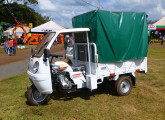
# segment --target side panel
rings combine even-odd
[[[105,77],[110,76],[110,74],[115,75],[119,75],[124,74],[137,72],[142,71],[146,73],[147,73],[147,57],[139,59],[124,61],[126,62],[107,63],[106,64],[100,63],[98,64],[97,73],[98,73],[97,76],[98,79],[103,79]]]
[[[97,89],[97,77],[98,76],[94,75],[90,74],[92,75],[87,75],[86,78],[87,88],[91,89],[92,90]]]
[[[81,71],[77,72],[70,72],[70,77],[74,82],[77,86],[78,89],[86,87],[86,81]]]

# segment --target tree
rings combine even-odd
[[[38,4],[38,0],[0,0],[0,2],[1,4],[6,2],[6,3],[10,5],[11,4],[15,2],[17,2],[15,3],[21,2],[25,5],[30,4]]]
[[[35,10],[29,7],[25,4],[19,4],[15,2],[10,5],[12,13],[14,13],[15,16],[20,23],[23,24],[33,23],[33,25],[34,27],[44,23],[50,20],[50,17],[46,16],[42,16],[42,15],[36,12],[35,11]],[[10,16],[3,8],[4,7],[0,7],[0,21],[2,21],[10,23],[12,25],[16,24],[13,18],[11,17]],[[27,0],[29,1],[31,0]]]

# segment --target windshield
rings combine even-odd
[[[37,46],[34,51],[33,55],[32,56],[38,57],[42,57],[40,56],[42,55],[44,50],[47,46],[53,37],[54,37],[55,33],[50,33],[46,34],[39,44]]]

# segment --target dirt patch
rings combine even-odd
[[[3,65],[8,64],[14,62],[21,61],[29,58],[30,56],[30,49],[26,49],[18,51],[17,52],[15,56],[9,56],[9,55],[4,53],[0,54],[0,66]]]

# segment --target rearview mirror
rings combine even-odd
[[[49,50],[48,49],[44,49],[44,57],[43,61],[46,62],[47,60],[48,57],[49,59]]]

